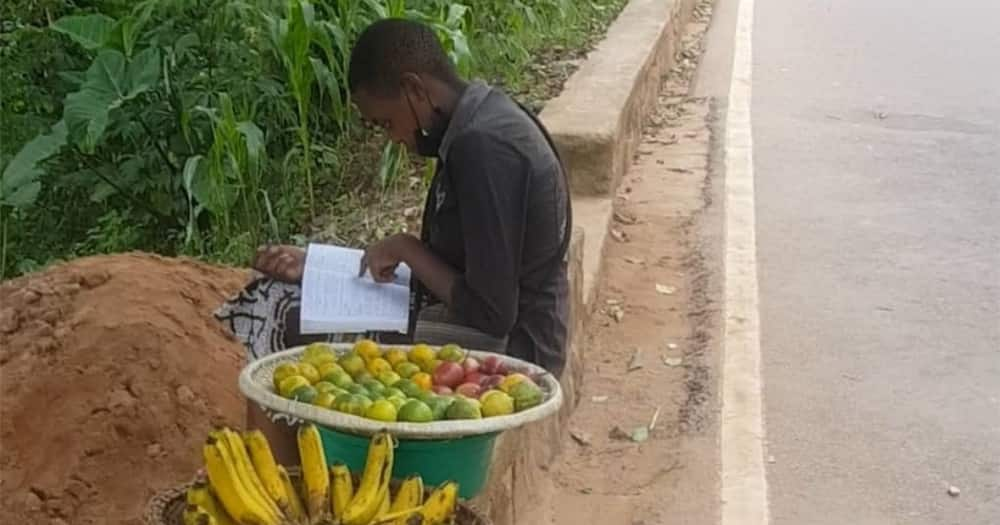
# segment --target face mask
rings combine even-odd
[[[440,108],[432,104],[432,108],[434,115],[433,121],[426,127],[420,122],[412,103],[408,95],[406,95],[408,104],[409,105],[415,121],[418,125],[418,129],[415,132],[415,138],[416,152],[423,157],[438,157],[439,150],[449,123],[449,119]]]

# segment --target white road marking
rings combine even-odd
[[[721,525],[767,525],[770,519],[766,475],[763,450],[764,430],[762,397],[758,287],[756,259],[754,181],[752,146],[751,105],[753,0],[740,0],[737,16],[732,73],[725,129],[725,309],[721,431],[722,500]]]

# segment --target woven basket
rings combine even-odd
[[[469,350],[469,355],[481,360],[494,354],[500,357],[509,370],[523,373],[533,378],[543,392],[543,402],[537,406],[517,413],[474,420],[456,420],[421,423],[397,422],[381,422],[281,397],[274,391],[272,378],[274,369],[282,363],[296,362],[306,347],[297,347],[267,356],[246,366],[240,374],[239,385],[242,392],[250,399],[266,408],[302,420],[363,436],[369,436],[385,429],[400,439],[451,439],[474,435],[496,433],[518,427],[548,417],[557,412],[562,402],[562,394],[559,382],[552,374],[534,364],[511,357],[473,350]],[[353,347],[349,344],[330,344],[337,353],[345,353]],[[412,347],[398,346],[407,353]]]
[[[204,476],[197,476],[195,479],[179,487],[165,490],[152,497],[147,506],[144,518],[146,525],[183,525],[182,515],[186,507],[186,491],[194,484],[205,480]],[[486,516],[474,508],[464,503],[460,503],[457,510],[454,525],[493,525],[492,521]],[[298,485],[299,472],[297,468],[288,469],[293,482]],[[398,481],[393,480],[393,489],[397,488]]]

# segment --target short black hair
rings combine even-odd
[[[380,96],[394,96],[400,91],[400,79],[404,73],[427,74],[450,84],[460,81],[455,68],[432,29],[428,26],[419,22],[395,18],[388,18],[374,22],[362,31],[353,48],[350,59],[348,77],[348,87],[353,94],[360,88]]]

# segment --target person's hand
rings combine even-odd
[[[259,247],[252,265],[254,269],[276,280],[292,283],[300,283],[303,276],[305,261],[305,250],[298,247],[286,245],[266,245]]]
[[[380,283],[385,283],[393,281],[395,277],[395,271],[399,264],[405,260],[406,253],[412,242],[416,241],[415,237],[403,234],[398,234],[386,238],[371,245],[366,249],[361,261],[359,272],[359,278],[367,272],[371,274],[374,281]]]

